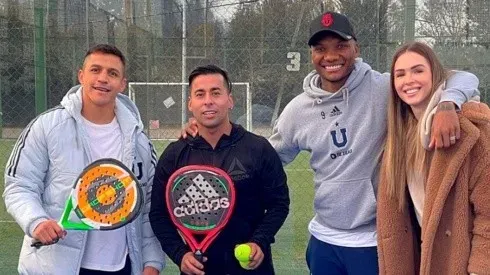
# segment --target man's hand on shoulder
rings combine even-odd
[[[194,137],[198,134],[198,127],[197,122],[195,118],[189,118],[188,122],[187,122],[181,130],[181,135],[184,139],[185,138],[188,136],[186,135],[190,135]]]
[[[428,148],[447,148],[455,144],[456,140],[460,138],[460,125],[459,120],[454,103],[450,102],[442,102],[438,104],[437,111],[434,117],[431,128],[431,141]]]

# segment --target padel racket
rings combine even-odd
[[[113,230],[123,226],[135,219],[138,215],[142,207],[143,195],[141,188],[134,174],[122,163],[116,159],[105,158],[93,162],[86,167],[78,177],[66,202],[64,210],[58,223],[64,230]],[[78,222],[70,221],[69,217],[73,210],[80,221]],[[30,245],[37,248],[44,245],[39,240]]]
[[[202,262],[203,254],[227,223],[232,213],[235,203],[235,192],[234,185],[228,174],[221,169],[209,166],[199,165],[190,165],[181,168],[174,172],[169,179],[166,189],[166,201],[168,210],[173,223],[178,229],[186,242],[194,253],[196,259]],[[204,236],[201,242],[196,241],[195,235],[200,235]]]

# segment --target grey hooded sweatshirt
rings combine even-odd
[[[309,232],[319,240],[339,246],[356,247],[376,246],[376,198],[379,168],[386,131],[387,98],[390,90],[389,73],[382,74],[374,70],[359,58],[355,61],[355,67],[343,87],[334,93],[321,90],[320,75],[314,70],[305,79],[303,85],[304,92],[293,99],[285,108],[276,122],[272,135],[269,140],[278,153],[284,165],[291,162],[303,150],[311,153],[310,165],[314,172],[315,195],[314,200],[314,216],[309,225]],[[454,101],[458,106],[478,93],[478,79],[470,73],[458,72],[452,76],[440,101]]]

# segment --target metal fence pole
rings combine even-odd
[[[35,106],[37,114],[44,112],[47,108],[46,81],[46,50],[45,27],[45,12],[44,1],[40,0],[36,0],[34,4],[34,21],[35,25],[34,36],[34,42],[35,46],[34,55],[35,77]]]
[[[187,68],[186,64],[187,54],[187,40],[186,33],[187,9],[186,0],[182,0],[182,53],[181,58],[182,62],[181,71],[182,75],[181,78],[181,82],[184,83],[186,82],[186,74]],[[187,111],[186,107],[187,103],[187,89],[184,85],[181,89],[182,96],[181,100],[182,108],[182,125],[186,124],[187,118]]]
[[[410,41],[414,40],[415,36],[415,18],[416,4],[416,0],[406,0],[405,3],[405,24],[404,22],[405,28],[405,38],[404,36],[405,41]]]

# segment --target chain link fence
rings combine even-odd
[[[69,88],[77,83],[77,72],[88,47],[100,43],[114,44],[127,55],[127,80],[132,83],[127,92],[138,105],[148,132],[160,154],[168,139],[176,139],[182,122],[190,115],[182,107],[187,95],[186,78],[194,66],[212,63],[219,65],[228,70],[234,85],[233,91],[238,103],[232,114],[233,120],[264,136],[270,135],[273,122],[288,102],[302,91],[302,80],[312,69],[307,43],[309,21],[324,10],[335,10],[347,14],[355,27],[363,59],[378,71],[388,71],[393,51],[406,40],[419,39],[431,44],[448,68],[471,71],[479,77],[482,100],[488,102],[490,89],[490,2],[486,0],[358,0],[352,1],[332,0],[326,1],[308,0],[134,0],[1,0],[0,5],[0,163],[3,168],[17,137],[30,120],[43,111],[57,105]],[[312,206],[313,186],[308,154],[304,153],[286,168],[292,197],[291,212],[273,247],[276,270],[278,274],[307,274],[304,255],[308,237],[307,224],[313,215]],[[15,274],[22,233],[6,212],[3,202],[0,207],[0,274]],[[178,274],[174,264],[170,262],[166,274]]]

